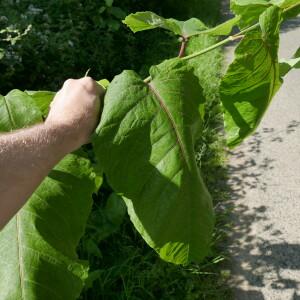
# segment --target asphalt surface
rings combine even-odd
[[[232,262],[233,284],[235,292],[235,299],[240,300],[272,300],[300,300],[300,70],[291,71],[286,77],[284,84],[274,99],[269,110],[256,133],[243,144],[232,152],[230,158],[230,169],[231,203],[233,208],[232,217],[233,230],[230,240],[230,249],[232,256]],[[300,18],[289,21],[282,30],[281,38],[280,57],[285,58],[290,58],[300,45]],[[233,47],[228,47],[226,50],[228,62],[232,59]]]

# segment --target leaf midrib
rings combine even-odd
[[[17,213],[16,218],[16,228],[17,234],[16,238],[17,242],[17,246],[19,265],[19,271],[20,283],[21,295],[21,299],[25,299],[24,296],[25,295],[24,290],[24,283],[23,285],[24,279],[24,272],[22,263],[21,263],[23,260],[21,248],[21,236],[19,220],[19,213]]]
[[[186,152],[184,145],[182,141],[179,133],[176,126],[176,123],[164,100],[160,94],[154,86],[153,83],[147,83],[148,86],[150,90],[158,101],[159,104],[162,109],[165,113],[170,123],[176,138],[177,143],[179,147],[182,157],[185,162],[187,166],[189,166],[187,153]]]
[[[21,262],[23,261],[22,255],[21,244],[21,238],[19,214],[21,214],[18,212],[15,217],[16,219],[16,240],[18,256],[18,260],[19,274],[20,281],[21,299],[24,300],[24,294],[25,296],[24,289],[24,283],[23,285],[24,279],[24,272],[23,267]],[[5,107],[6,108],[10,124],[10,130],[16,129],[16,125],[12,116],[12,114],[10,110],[9,105],[7,101],[5,96],[3,96],[3,99]]]
[[[10,123],[11,130],[16,129],[16,125],[12,116],[12,114],[10,110],[9,105],[7,101],[5,96],[3,96],[4,105],[5,105],[8,115]]]

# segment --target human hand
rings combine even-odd
[[[104,93],[104,89],[99,86],[91,77],[85,77],[77,80],[68,79],[64,84],[61,90],[57,93],[52,102],[49,114],[45,122],[45,125],[55,129],[64,135],[64,142],[66,142],[70,152],[78,148],[82,145],[89,142],[90,137],[99,122],[99,118],[101,103]]]

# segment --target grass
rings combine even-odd
[[[80,300],[108,300],[112,299],[121,300],[159,299],[164,300],[197,300],[201,299],[222,300],[232,299],[230,289],[227,284],[229,274],[226,268],[226,250],[222,246],[226,238],[225,229],[227,225],[227,212],[222,203],[226,200],[225,175],[224,163],[225,159],[225,145],[220,133],[222,129],[222,116],[219,103],[218,88],[223,57],[221,50],[215,50],[191,62],[198,65],[196,72],[204,89],[204,93],[209,103],[207,108],[205,122],[202,136],[197,145],[197,161],[213,198],[216,211],[216,228],[214,232],[212,251],[209,257],[200,264],[193,264],[187,267],[177,266],[162,261],[157,255],[143,240],[131,224],[126,214],[120,227],[120,219],[116,222],[108,222],[105,226],[105,231],[109,227],[108,234],[103,235],[97,227],[93,227],[93,223],[105,218],[103,214],[108,197],[112,192],[108,186],[104,184],[95,200],[93,212],[90,219],[90,226],[79,248],[80,258],[90,260],[91,272],[87,287],[81,296]],[[208,37],[196,38],[191,42],[187,52],[192,52],[210,45],[216,40]],[[174,53],[179,46],[171,38],[169,42],[170,51]],[[148,63],[140,70],[144,73]]]

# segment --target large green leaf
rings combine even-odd
[[[234,62],[229,66],[228,70],[221,83],[220,90],[220,94],[225,113],[225,128],[227,135],[228,145],[232,147],[242,142],[244,138],[251,134],[255,130],[264,114],[272,98],[280,86],[279,68],[277,55],[279,40],[279,29],[281,18],[281,11],[278,7],[272,6],[266,10],[260,18],[260,23],[262,32],[257,31],[252,33],[247,34],[243,41],[236,48]]]
[[[232,10],[235,14],[240,16],[241,20],[240,21],[240,27],[246,27],[255,23],[258,21],[260,15],[268,8],[273,5],[275,5],[285,10],[282,16],[283,20],[297,16],[300,12],[300,0],[253,0],[255,1],[249,0],[231,0],[230,5]]]
[[[260,15],[271,5],[268,0],[231,0],[230,3],[230,7],[233,12],[241,17],[240,24],[241,28],[252,24],[257,22]]]
[[[125,24],[134,32],[136,32],[158,28],[162,28],[170,31],[177,35],[188,37],[192,35],[196,34],[206,29],[206,27],[203,22],[195,18],[190,19],[186,21],[179,21],[175,19],[169,18],[171,19],[166,19],[150,11],[144,12],[138,12],[127,16],[123,22]]]
[[[77,260],[76,247],[83,232],[91,206],[91,194],[96,189],[95,182],[95,174],[88,159],[84,158],[84,154],[79,152],[75,154],[69,154],[54,168],[34,193],[27,203],[5,227],[0,233],[0,300],[24,300],[43,299],[56,300],[61,299],[65,300],[77,299],[83,286],[83,282],[87,276],[88,268],[87,263]],[[23,127],[42,121],[42,114],[35,102],[28,94],[14,89],[6,97],[0,96],[0,133]],[[16,182],[13,188],[17,188],[20,183]]]
[[[282,8],[288,8],[293,6],[300,5],[300,0],[271,0],[270,3],[271,3],[278,6]]]
[[[283,18],[283,20],[296,17],[299,13],[300,15],[300,0],[271,0],[271,3],[278,6],[283,9],[284,9]]]
[[[220,24],[212,28],[205,30],[200,33],[204,34],[208,34],[214,36],[229,35],[231,32],[234,26],[238,24],[240,20],[241,17],[240,16],[236,16],[232,18],[223,23]]]
[[[202,90],[192,70],[177,58],[151,68],[150,73],[152,79],[150,83],[145,83],[134,71],[125,71],[114,79],[108,89],[104,103],[104,109],[99,127],[93,140],[97,157],[104,170],[110,184],[116,191],[124,196],[131,220],[137,229],[149,245],[155,249],[163,259],[178,264],[186,264],[192,261],[199,261],[208,253],[214,221],[212,207],[211,198],[203,182],[195,161],[194,144],[201,125],[201,120],[198,110],[201,100],[201,94]]]

